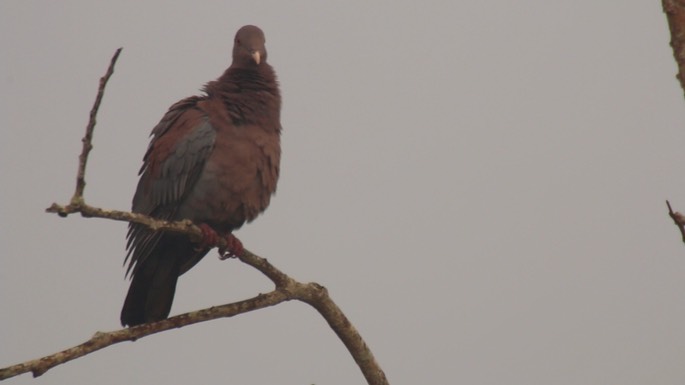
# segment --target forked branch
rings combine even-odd
[[[316,309],[342,341],[360,368],[368,383],[374,385],[388,384],[386,377],[365,342],[337,305],[332,300],[324,287],[316,283],[301,283],[293,279],[272,265],[265,259],[247,250],[238,259],[263,273],[275,284],[275,289],[271,292],[241,301],[178,315],[161,321],[109,332],[98,332],[89,340],[79,345],[45,357],[0,369],[0,381],[29,371],[36,377],[54,367],[117,343],[125,341],[133,341],[159,332],[220,318],[229,317],[275,305],[285,301],[298,300],[307,303]],[[96,118],[106,85],[113,72],[115,64],[121,51],[121,47],[115,52],[105,76],[101,77],[97,96],[91,112],[83,142],[83,147],[79,159],[75,192],[69,204],[63,205],[54,203],[45,211],[65,217],[74,213],[79,213],[84,217],[95,217],[143,224],[156,231],[169,231],[186,234],[193,239],[200,239],[202,231],[190,221],[171,222],[158,220],[141,214],[115,210],[108,210],[87,205],[83,197],[85,186],[85,171],[89,153],[92,148],[92,141]],[[225,240],[221,239],[219,246],[225,246]]]

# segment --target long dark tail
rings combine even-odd
[[[121,321],[122,325],[132,326],[164,319],[169,315],[175,293],[176,285],[180,273],[179,260],[171,255],[164,255],[158,251],[148,256],[139,267],[134,275],[121,312]]]

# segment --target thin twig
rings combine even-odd
[[[70,204],[75,204],[83,201],[83,195],[85,187],[85,174],[88,157],[92,147],[92,139],[93,133],[96,123],[96,117],[102,100],[104,95],[105,88],[109,79],[113,73],[116,62],[123,48],[119,48],[115,52],[111,60],[106,74],[100,79],[98,91],[94,104],[90,112],[90,116],[85,135],[82,141],[83,145],[81,154],[79,156],[79,163],[77,173],[77,178],[75,191]]]
[[[669,201],[667,199],[666,203],[669,211],[669,215],[673,220],[675,224],[679,229],[680,230],[683,241],[684,243],[685,241],[685,215],[684,215],[679,212],[674,212],[674,211],[671,206]]]
[[[98,332],[89,340],[79,345],[45,357],[0,369],[0,381],[27,372],[32,372],[34,376],[39,376],[56,366],[122,341],[131,341],[163,331],[213,319],[228,317],[295,299],[309,304],[318,311],[345,345],[370,385],[387,385],[388,381],[367,345],[352,324],[332,300],[324,287],[316,283],[303,284],[293,279],[270,264],[267,260],[256,255],[245,249],[243,254],[238,257],[241,261],[257,269],[273,281],[276,287],[273,291],[242,301],[183,314],[157,322],[111,332]],[[202,231],[189,220],[173,222],[159,220],[136,213],[98,208],[86,204],[83,195],[85,187],[85,169],[90,150],[97,114],[107,81],[113,72],[114,65],[122,48],[115,52],[105,77],[101,78],[97,97],[90,114],[90,118],[83,141],[83,148],[79,160],[76,189],[69,205],[53,204],[45,210],[63,217],[79,212],[83,217],[95,217],[143,224],[156,231],[170,231],[187,234],[191,239],[200,239]],[[218,246],[225,247],[225,240],[221,239]]]

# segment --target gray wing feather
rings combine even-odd
[[[201,173],[205,163],[213,148],[216,135],[216,131],[206,118],[199,125],[178,141],[168,158],[162,163],[160,174],[156,178],[147,174],[151,170],[143,167],[140,181],[133,202],[133,211],[141,213],[165,220],[174,220],[176,212],[188,193],[192,189]],[[150,231],[146,226],[131,223],[129,227],[127,245],[127,254],[124,263],[130,260],[127,270],[127,275],[134,276],[136,269],[153,250],[161,238],[162,233]],[[159,124],[153,131],[163,134],[167,132],[168,128],[160,129]],[[149,184],[149,191],[145,191],[145,183],[150,178],[154,178]],[[174,122],[166,120],[170,124]]]

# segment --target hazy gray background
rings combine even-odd
[[[87,202],[107,208],[128,209],[150,130],[173,102],[193,94],[228,67],[234,31],[246,23],[258,24],[266,31],[269,60],[279,73],[284,99],[282,176],[277,195],[266,214],[238,233],[245,244],[297,279],[323,283],[369,343],[392,384],[685,384],[685,246],[667,214],[664,199],[685,211],[685,100],[676,80],[666,21],[659,1],[448,1],[422,5],[412,2],[215,2],[124,1],[112,2],[3,0],[0,4],[1,239],[0,244],[0,367],[40,356],[80,343],[97,331],[119,328],[119,312],[128,285],[123,270],[125,223],[49,215],[42,212],[53,200],[65,204],[72,194],[80,142],[99,80],[116,48],[125,47],[100,112],[88,174]],[[362,384],[362,376],[339,340],[312,309],[297,302],[191,327],[112,347],[54,369],[34,382],[28,374],[8,381],[12,384]],[[219,262],[214,252],[181,279],[172,314],[246,298],[272,288],[266,277],[236,261]]]

